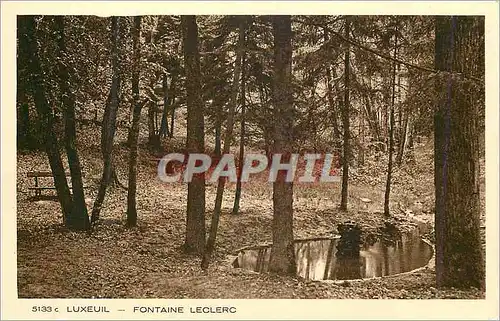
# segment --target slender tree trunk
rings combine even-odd
[[[435,162],[435,212],[436,254],[436,278],[438,286],[471,287],[485,288],[485,270],[480,230],[479,161],[479,141],[480,129],[478,121],[480,108],[485,108],[472,98],[484,94],[484,85],[478,89],[476,85],[448,72],[484,75],[484,17],[475,17],[437,16],[435,22],[435,69],[441,71],[437,77],[436,93],[439,100],[434,116]]]
[[[26,19],[26,23],[27,51],[30,58],[29,62],[30,80],[33,91],[35,105],[39,116],[45,143],[45,148],[49,161],[59,202],[61,206],[63,214],[63,221],[67,227],[71,227],[68,223],[68,217],[70,217],[73,209],[73,200],[68,185],[58,145],[58,141],[53,128],[54,121],[52,112],[47,99],[45,81],[38,54],[38,41],[36,33],[36,24],[34,16],[23,16],[22,19]]]
[[[58,64],[59,68],[60,88],[62,93],[62,97],[65,126],[65,145],[70,171],[73,193],[73,206],[71,214],[67,218],[66,222],[68,227],[75,230],[89,230],[90,224],[85,199],[83,187],[82,172],[76,144],[75,99],[74,95],[70,86],[70,78],[69,71],[67,67],[66,53],[66,42],[64,30],[65,26],[64,16],[56,16],[55,21],[58,34],[59,56],[61,60]]]
[[[214,150],[214,154],[219,158],[220,158],[222,151],[221,142],[222,120],[223,99],[225,99],[224,96],[216,94],[213,99],[212,104],[212,108],[215,112],[214,126],[215,128]]]
[[[395,93],[396,69],[396,64],[394,61],[392,71],[392,94],[390,107],[389,132],[389,139],[388,164],[386,186],[385,190],[384,203],[384,215],[388,217],[390,216],[390,210],[389,206],[390,200],[390,193],[393,164],[394,137],[394,115]],[[396,33],[395,38],[394,51],[393,56],[396,60],[398,42],[398,38]],[[397,25],[396,30],[397,32]]]
[[[168,77],[166,73],[163,74],[162,83],[162,87],[164,95],[163,100],[163,109],[160,127],[159,134],[160,137],[166,138],[169,134],[168,121],[167,119],[169,106],[168,81]]]
[[[284,155],[282,162],[284,163],[289,161],[293,143],[292,132],[294,124],[295,113],[293,105],[292,84],[292,33],[290,16],[272,16],[274,43],[274,75],[273,79],[274,131],[274,153],[280,153]],[[273,184],[273,218],[272,227],[273,241],[269,266],[269,271],[281,274],[294,274],[296,269],[293,233],[293,182],[286,182],[286,174],[281,170]]]
[[[127,226],[136,226],[137,222],[136,196],[137,184],[137,160],[138,154],[137,150],[139,130],[139,126],[142,106],[140,102],[139,82],[140,80],[140,52],[141,16],[134,16],[133,41],[133,59],[134,59],[132,68],[132,92],[134,105],[130,141],[129,172],[128,179],[127,212]]]
[[[396,158],[396,162],[397,166],[401,165],[404,157],[406,144],[407,133],[408,119],[410,110],[402,105],[401,94],[402,90],[401,85],[401,78],[400,73],[401,66],[398,66],[398,94],[399,116],[399,124],[398,145],[398,149]]]
[[[155,138],[158,143],[158,148],[159,146],[160,138],[159,131],[160,125],[158,121],[158,110],[159,108],[158,103],[159,102],[155,101],[154,108],[154,128]]]
[[[219,116],[215,121],[215,142],[214,151],[215,155],[219,156],[222,154],[221,149],[221,140],[222,122]]]
[[[244,21],[241,17],[239,32],[238,49],[237,49],[234,72],[230,98],[228,116],[223,150],[223,154],[230,154],[230,148],[233,135],[234,117],[237,103],[238,91],[238,87],[241,74],[241,60],[244,50],[245,26]],[[209,235],[206,246],[201,266],[203,269],[207,269],[209,265],[211,255],[214,250],[218,229],[226,178],[221,176],[218,180],[214,210],[212,217]]]
[[[404,114],[402,128],[400,135],[400,139],[397,157],[396,160],[397,165],[399,166],[402,164],[407,144],[407,139],[409,120],[409,116],[410,112],[408,109]]]
[[[363,108],[364,112],[364,118],[367,118],[366,119],[370,133],[373,138],[373,140],[377,142],[381,140],[377,117],[377,113],[375,109],[374,109],[372,105],[371,100],[367,93],[362,93],[363,97],[364,104]]]
[[[222,112],[223,104],[224,103],[220,102],[218,104],[217,102],[215,107],[217,112],[215,122],[215,133],[214,152],[219,158],[221,156],[222,152],[221,138],[222,126]]]
[[[106,147],[107,129],[105,125],[109,123],[110,114],[111,108],[110,109],[111,99],[111,88],[110,91],[106,101],[105,108],[101,125],[101,152],[103,159],[106,157],[106,151],[107,153]]]
[[[171,96],[171,112],[170,129],[170,133],[169,137],[172,138],[174,137],[174,132],[175,114],[176,104],[175,106],[176,93],[174,89]]]
[[[160,144],[159,135],[157,134],[156,127],[156,116],[157,102],[155,101],[151,101],[148,106],[148,144],[152,149],[156,149],[158,148]]]
[[[241,118],[239,156],[237,179],[235,195],[234,203],[233,207],[232,214],[235,215],[239,214],[239,210],[242,188],[241,175],[244,162],[245,136],[245,116],[246,96],[245,92],[246,72],[245,63],[246,65],[246,56],[244,52],[242,57],[241,78],[241,93],[240,97],[241,105]],[[246,48],[246,39],[244,45]]]
[[[377,142],[381,142],[382,140],[381,134],[382,130],[382,126],[380,120],[379,114],[379,110],[372,101],[372,97],[368,94],[364,94],[365,99],[366,103],[366,118],[369,124],[370,130],[372,135]],[[368,88],[373,88],[371,79],[372,75],[368,76]]]
[[[414,145],[414,129],[413,120],[411,116],[412,115],[409,116],[407,134],[406,143],[407,147],[406,148],[406,153],[407,157],[411,160],[414,160],[414,149],[413,151]]]
[[[119,28],[119,17],[113,16],[111,19],[111,42],[112,46],[111,51],[112,77],[112,81],[110,95],[110,101],[105,108],[109,109],[104,113],[108,115],[103,121],[102,139],[103,145],[103,173],[101,179],[97,196],[93,206],[91,221],[93,223],[97,221],[103,204],[107,188],[113,177],[112,158],[113,141],[116,127],[116,119],[119,100],[119,94],[121,79],[120,80],[119,61],[118,36]]]
[[[152,150],[156,150],[159,146],[159,136],[157,135],[156,128],[156,114],[157,102],[155,101],[150,100],[148,104],[148,145]],[[154,83],[150,83],[150,87],[153,88],[155,84]]]
[[[350,117],[349,113],[350,105],[349,95],[350,87],[349,83],[350,73],[350,47],[348,43],[345,55],[344,78],[344,106],[342,115],[343,117],[343,147],[342,170],[342,181],[341,198],[340,209],[347,212],[348,192],[348,181],[350,154]],[[345,37],[350,38],[350,24],[349,17],[346,17],[345,24]]]
[[[175,104],[177,85],[177,76],[176,72],[173,72],[172,74],[170,87],[169,90],[169,101],[168,105],[170,112],[171,117],[170,122],[170,126],[169,137],[172,138],[173,136],[174,127],[175,113]]]
[[[394,133],[395,147],[397,143],[396,160],[396,164],[398,164],[397,160],[399,153],[399,147],[402,140],[403,127],[403,123],[404,113],[401,102],[401,88],[400,65],[397,65],[396,77],[397,79],[396,91],[395,96],[396,94],[397,100],[395,97],[395,113],[397,108],[397,124],[395,124]],[[393,80],[396,81],[396,79]]]
[[[361,139],[359,147],[358,162],[359,166],[363,166],[365,161],[365,131],[364,114],[362,111],[359,115],[359,136],[361,136]]]
[[[189,153],[204,153],[204,111],[201,92],[201,85],[200,58],[198,48],[198,27],[196,21],[196,16],[181,16],[181,20],[183,40],[184,59],[186,74],[187,106],[187,149]],[[194,175],[192,181],[188,183],[187,211],[186,234],[184,248],[186,252],[194,252],[199,254],[203,253],[205,245],[205,177],[203,173]]]

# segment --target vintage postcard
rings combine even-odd
[[[335,1],[135,1],[2,1],[1,6],[1,285],[1,318],[7,320],[215,319],[219,320],[450,319],[499,320],[498,286],[499,2]]]

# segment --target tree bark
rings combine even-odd
[[[59,202],[62,208],[64,224],[69,227],[68,217],[70,217],[73,209],[73,201],[67,181],[58,145],[58,142],[53,127],[54,120],[52,111],[47,100],[44,73],[41,68],[40,60],[38,54],[38,43],[35,18],[34,16],[25,16],[21,19],[26,19],[26,31],[28,56],[30,56],[29,65],[31,85],[33,92],[35,104],[40,120],[45,143],[45,148],[49,161]]]
[[[359,115],[359,134],[361,137],[359,146],[358,159],[358,164],[359,166],[363,166],[365,162],[365,126],[364,119],[365,117],[363,112],[362,111]]]
[[[175,70],[172,74],[171,78],[171,82],[169,90],[168,109],[169,107],[171,117],[169,130],[168,135],[171,139],[173,136],[174,127],[175,113],[175,102],[177,86],[177,75]]]
[[[73,206],[71,214],[67,218],[66,222],[68,227],[75,230],[88,230],[90,225],[83,188],[82,171],[76,144],[75,100],[74,95],[70,86],[70,77],[66,58],[67,54],[65,34],[64,32],[65,24],[65,16],[56,16],[55,21],[58,34],[59,56],[59,73],[60,87],[62,95],[63,108],[65,124],[65,145],[70,171],[73,193]]]
[[[402,164],[405,154],[407,143],[408,130],[410,111],[406,110],[403,117],[403,122],[400,135],[400,139],[397,157],[396,160],[397,165],[399,166]]]
[[[154,150],[158,149],[160,145],[160,141],[159,136],[156,129],[156,110],[158,106],[156,101],[150,101],[148,105],[148,145]]]
[[[234,118],[237,103],[238,91],[238,87],[241,74],[241,60],[244,49],[245,28],[243,19],[242,21],[241,19],[239,31],[239,37],[235,63],[233,79],[229,104],[228,117],[224,141],[223,154],[230,154],[230,148],[233,136]],[[214,251],[218,228],[226,179],[225,177],[220,177],[218,180],[214,210],[212,217],[209,235],[204,253],[201,267],[204,269],[208,268],[211,254]]]
[[[137,225],[136,190],[137,190],[137,161],[138,153],[137,149],[138,145],[139,126],[142,106],[140,102],[139,82],[140,80],[140,52],[141,16],[134,16],[133,41],[133,52],[132,91],[134,108],[133,113],[130,141],[129,171],[128,178],[127,211],[127,225],[130,227]]]
[[[344,63],[344,106],[342,114],[343,118],[343,146],[342,169],[342,182],[341,197],[340,210],[347,211],[348,193],[348,182],[350,154],[350,117],[349,113],[350,105],[349,95],[350,87],[349,83],[350,73],[350,46],[347,44]],[[348,40],[350,36],[350,24],[349,17],[345,17],[345,36]]]
[[[174,137],[174,131],[175,115],[176,103],[175,105],[176,93],[175,88],[174,86],[171,96],[171,116],[170,129],[170,133],[169,137],[172,138]],[[174,82],[173,84],[175,84]]]
[[[170,135],[169,134],[169,129],[167,117],[168,115],[169,105],[168,82],[168,77],[166,73],[163,74],[162,83],[162,87],[164,95],[163,100],[163,109],[161,123],[160,127],[159,136],[165,138]],[[172,82],[171,85],[172,87]]]
[[[393,62],[392,75],[392,93],[390,106],[389,125],[389,137],[388,164],[386,185],[384,199],[384,215],[388,218],[390,215],[390,206],[389,208],[390,200],[390,193],[393,164],[394,138],[394,116],[395,94],[396,70],[396,62]],[[398,42],[397,29],[396,25],[396,30],[394,48],[393,56],[396,60]]]
[[[274,143],[273,147],[274,153],[280,153],[286,156],[282,162],[287,162],[292,151],[293,138],[292,134],[295,117],[294,113],[292,89],[292,33],[290,16],[272,16],[274,43],[274,66],[273,89],[274,115]],[[273,184],[273,220],[272,225],[273,241],[269,266],[269,271],[281,274],[294,274],[296,269],[293,234],[293,182],[285,182],[286,176],[281,170]]]
[[[242,56],[241,79],[241,93],[240,97],[241,105],[241,113],[240,136],[239,157],[237,179],[235,194],[235,197],[233,207],[232,214],[235,215],[239,214],[239,209],[241,196],[242,186],[241,177],[244,160],[245,138],[245,118],[246,96],[245,92],[246,72],[246,66],[245,68],[246,60],[246,56],[244,52]],[[246,47],[246,41],[245,39],[244,47]]]
[[[477,17],[453,17],[437,16],[435,22],[435,69],[441,71],[437,76],[436,90],[439,100],[434,116],[435,162],[435,212],[436,254],[436,278],[438,286],[471,287],[485,288],[485,270],[480,232],[479,160],[479,140],[480,130],[478,119],[480,104],[472,98],[484,93],[484,85],[478,90],[475,85],[461,79],[450,73],[483,74],[484,49],[484,19]]]
[[[118,31],[119,33],[119,17],[113,16],[111,19],[111,42],[112,46],[111,51],[112,77],[112,81],[110,95],[110,101],[105,108],[109,109],[105,113],[105,119],[103,119],[102,132],[103,165],[103,173],[101,179],[97,196],[93,206],[91,221],[93,223],[97,221],[104,201],[107,188],[113,176],[112,156],[113,142],[116,126],[116,119],[119,100],[119,93],[121,80],[119,66]]]
[[[222,151],[221,150],[221,140],[222,122],[220,114],[222,114],[219,112],[217,117],[215,121],[215,142],[214,151],[215,155],[220,156],[221,156]],[[215,107],[222,109],[222,105],[219,105]]]
[[[398,147],[396,159],[397,166],[401,165],[403,161],[405,153],[408,125],[410,110],[402,104],[401,95],[402,88],[401,87],[401,76],[398,76],[398,89],[399,121]],[[398,66],[398,74],[400,75],[401,66]]]
[[[201,85],[200,58],[198,48],[198,28],[195,16],[181,16],[181,20],[183,40],[184,59],[186,74],[187,106],[187,151],[190,153],[204,153],[204,110],[201,92]],[[199,254],[203,253],[205,245],[205,177],[203,173],[194,175],[192,181],[188,183],[186,234],[184,248],[186,252],[194,252]]]

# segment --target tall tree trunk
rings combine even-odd
[[[415,133],[412,116],[410,114],[408,121],[408,125],[406,143],[407,147],[406,148],[406,154],[407,156],[410,160],[414,160],[414,131]]]
[[[359,166],[363,166],[365,161],[365,126],[364,119],[365,117],[363,112],[362,111],[359,115],[359,136],[361,136],[361,140],[359,145],[358,160],[358,164]]]
[[[435,212],[436,254],[436,277],[438,286],[468,287],[470,286],[484,288],[485,270],[480,232],[479,160],[479,141],[480,129],[478,121],[480,105],[477,100],[471,98],[484,94],[484,85],[478,90],[476,85],[449,73],[484,74],[484,46],[484,18],[476,17],[437,16],[435,22],[435,69],[440,71],[436,88],[439,99],[434,118],[435,159]]]
[[[274,144],[273,149],[275,154],[280,153],[284,155],[282,162],[288,162],[292,151],[293,140],[292,133],[295,117],[294,113],[292,89],[292,33],[290,16],[272,16],[274,43],[274,75],[273,79],[274,125]],[[273,241],[269,266],[269,271],[281,274],[294,274],[296,269],[293,234],[293,182],[286,182],[286,175],[281,170],[273,184],[273,218],[272,227]]]
[[[396,162],[399,167],[402,164],[404,157],[407,144],[408,128],[410,111],[406,110],[403,117],[403,121],[400,135],[400,139],[397,157],[396,158]]]
[[[116,119],[119,100],[119,94],[121,79],[120,80],[119,61],[118,36],[119,28],[119,17],[113,16],[111,19],[111,54],[112,76],[112,81],[110,93],[110,99],[109,104],[106,105],[105,118],[103,119],[102,132],[103,166],[103,173],[101,179],[97,196],[94,202],[91,219],[92,224],[97,221],[103,204],[107,188],[113,176],[112,156],[113,142],[116,126]]]
[[[170,133],[169,137],[172,138],[174,137],[174,132],[175,114],[176,105],[175,103],[176,95],[175,86],[171,96],[171,114],[170,129]]]
[[[350,87],[349,83],[350,73],[350,46],[347,44],[344,63],[345,63],[344,70],[344,106],[342,114],[343,118],[343,140],[342,177],[342,181],[341,198],[340,209],[347,212],[348,192],[348,181],[350,154],[350,117],[349,113],[350,105],[349,95]],[[349,17],[345,17],[345,36],[348,40],[350,36],[350,24]]]
[[[170,112],[171,117],[170,124],[169,137],[172,138],[173,136],[174,127],[175,113],[175,104],[177,85],[177,75],[175,70],[172,74],[171,78],[171,82],[169,90],[169,100],[168,105]]]
[[[169,107],[168,81],[168,77],[166,73],[163,74],[162,83],[162,87],[164,96],[163,99],[163,109],[160,127],[159,134],[160,137],[166,138],[169,134],[168,122],[167,118]]]
[[[394,133],[394,137],[395,141],[394,143],[397,148],[396,155],[396,164],[398,164],[399,147],[402,140],[403,128],[403,123],[404,113],[401,102],[401,79],[400,74],[401,74],[400,70],[401,68],[398,63],[396,73],[397,83],[395,88],[396,92],[395,94],[397,99],[395,97],[395,113],[397,109],[397,124],[395,123]],[[393,80],[396,81],[396,79]]]
[[[90,224],[84,194],[82,176],[82,172],[76,144],[75,98],[70,85],[70,77],[68,68],[65,33],[64,34],[65,20],[64,16],[55,16],[56,29],[58,34],[59,56],[60,61],[58,65],[59,69],[60,87],[62,93],[62,97],[65,125],[65,145],[70,171],[73,193],[73,206],[71,214],[67,218],[66,225],[75,230],[89,230]]]
[[[245,116],[246,96],[245,91],[246,83],[246,70],[245,66],[246,62],[246,56],[244,52],[242,58],[241,77],[241,93],[240,97],[241,105],[241,115],[240,136],[239,159],[236,188],[235,193],[235,197],[233,207],[232,214],[235,215],[239,214],[239,209],[241,196],[242,186],[241,177],[244,160],[245,138]],[[245,41],[244,47],[246,47],[246,39]]]
[[[386,185],[384,199],[384,215],[388,217],[390,216],[390,210],[389,206],[390,200],[390,193],[393,164],[394,137],[394,115],[395,93],[396,71],[396,62],[393,62],[392,75],[392,94],[390,106],[389,125],[389,137],[388,164]],[[397,31],[397,25],[396,30],[394,47],[393,58],[396,59],[397,53],[398,40]]]
[[[402,90],[401,85],[401,74],[400,70],[402,66],[398,65],[398,91],[399,121],[398,145],[397,157],[396,155],[396,162],[397,166],[401,165],[403,160],[406,144],[408,121],[410,110],[402,104],[401,95]]]
[[[362,93],[365,99],[365,104],[366,118],[368,122],[372,137],[375,141],[380,142],[382,141],[381,132],[382,131],[381,126],[379,114],[379,110],[372,101],[372,95],[365,92]],[[372,88],[372,80],[373,75],[369,75],[368,78],[368,85],[367,83],[368,88]]]
[[[38,43],[35,18],[34,16],[23,16],[22,19],[26,19],[26,23],[27,51],[30,58],[29,63],[30,81],[33,92],[35,105],[39,116],[45,143],[45,148],[49,161],[59,202],[61,206],[63,214],[63,221],[67,227],[71,227],[69,218],[73,209],[73,201],[67,181],[60,153],[58,146],[58,142],[53,127],[54,120],[52,111],[47,100],[45,80],[38,54]]]
[[[221,138],[222,124],[221,117],[218,116],[216,120],[215,121],[215,142],[214,151],[215,155],[220,156],[221,156],[222,151],[221,150]],[[222,106],[218,107],[221,108]]]
[[[187,151],[190,153],[204,153],[204,110],[201,92],[201,85],[200,58],[198,48],[198,28],[195,16],[190,15],[188,16],[181,16],[181,20],[183,40],[184,59],[186,74],[187,106]],[[184,248],[186,252],[194,252],[199,254],[203,253],[205,245],[205,177],[203,173],[194,175],[192,181],[188,183],[187,211],[186,234]]]
[[[138,154],[137,150],[139,130],[139,126],[142,106],[140,102],[139,82],[140,80],[140,52],[141,16],[134,16],[133,41],[133,59],[134,59],[132,68],[132,92],[134,105],[132,123],[130,141],[129,171],[128,178],[127,213],[127,226],[136,226],[137,222],[136,196],[137,182],[137,160]]]
[[[223,154],[230,154],[230,148],[233,136],[234,118],[237,102],[239,81],[241,74],[241,65],[242,55],[244,51],[245,23],[242,17],[241,19],[239,31],[238,49],[237,50],[234,71],[231,93],[229,104],[228,116],[223,149]],[[225,177],[220,177],[218,180],[215,203],[211,223],[209,234],[201,266],[204,269],[208,268],[210,257],[215,247],[216,238],[217,234],[219,221],[222,205],[223,196],[225,187]]]
[[[156,130],[156,116],[157,102],[155,101],[150,101],[148,105],[148,145],[154,150],[158,149],[160,145],[160,141],[159,136]]]
[[[221,139],[222,123],[223,121],[222,116],[222,112],[225,96],[216,94],[213,99],[212,104],[212,108],[215,112],[214,126],[215,128],[214,151],[214,153],[219,159],[222,153]]]

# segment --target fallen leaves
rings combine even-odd
[[[46,156],[40,153],[18,155],[18,275],[19,297],[86,298],[328,298],[333,299],[362,298],[421,298],[484,298],[484,293],[477,290],[435,289],[435,273],[431,268],[414,273],[386,278],[336,283],[306,281],[291,277],[257,273],[231,267],[229,256],[242,247],[272,242],[272,185],[261,182],[244,184],[240,215],[230,215],[235,185],[229,183],[225,194],[214,261],[206,273],[200,269],[200,258],[184,254],[180,249],[184,239],[185,224],[186,188],[184,184],[162,184],[156,177],[156,164],[147,161],[149,155],[140,151],[137,202],[139,217],[138,227],[129,230],[125,225],[126,209],[126,191],[111,187],[105,201],[101,217],[92,234],[69,232],[63,227],[59,203],[52,201],[31,202],[26,192],[28,185],[25,172],[32,169],[35,162],[41,170],[47,166]],[[410,213],[425,224],[433,222],[432,208],[433,204],[432,160],[428,150],[418,151],[417,163],[395,170],[391,203],[394,208],[392,218],[387,221],[382,212],[385,171],[385,163],[367,159],[366,166],[354,172],[350,186],[349,212],[340,212],[337,206],[340,200],[340,185],[294,186],[294,233],[296,238],[330,236],[337,233],[337,223],[349,220],[357,222],[367,234],[378,233],[378,228],[386,223],[401,229],[414,229],[419,224],[409,221]],[[85,173],[86,203],[90,206],[95,195],[96,187],[91,177],[99,177],[102,169],[99,148],[90,146],[80,153]],[[126,177],[127,148],[121,146],[115,154],[120,177]],[[207,190],[206,211],[207,227],[209,226],[215,195],[215,186],[208,185]],[[396,209],[399,202],[403,211]]]

